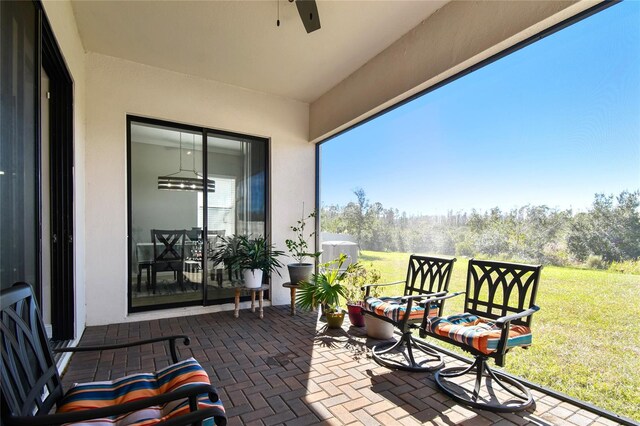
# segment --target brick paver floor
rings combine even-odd
[[[289,316],[289,306],[265,307],[264,320],[244,309],[235,319],[232,311],[193,316],[86,328],[80,345],[106,344],[173,334],[191,335],[191,346],[181,349],[182,357],[194,356],[208,372],[226,407],[230,425],[343,425],[412,425],[416,424],[513,425],[531,424],[546,425],[612,425],[616,423],[585,410],[534,390],[536,401],[535,409],[516,414],[497,414],[456,404],[437,389],[431,373],[418,373],[390,370],[375,363],[369,356],[368,348],[380,341],[367,339],[362,329],[350,327],[346,318],[343,330],[326,330],[316,313],[299,313],[294,317]],[[76,382],[107,380],[138,371],[151,371],[168,365],[170,360],[163,344],[155,344],[147,347],[97,353],[79,353],[74,355],[63,378],[65,388]],[[446,357],[447,366],[460,361]]]

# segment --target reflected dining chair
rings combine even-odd
[[[515,347],[529,347],[532,343],[531,323],[533,314],[539,310],[535,303],[542,266],[470,259],[468,267],[466,291],[435,298],[431,301],[443,301],[449,298],[464,294],[464,313],[444,317],[426,317],[420,328],[420,337],[431,337],[457,346],[475,356],[475,361],[469,366],[451,366],[435,372],[435,381],[441,390],[456,401],[473,407],[498,412],[512,412],[526,409],[533,404],[533,398],[527,388],[513,377],[489,368],[488,360],[492,358],[499,367],[504,366],[506,354]]]
[[[185,291],[184,280],[184,262],[185,258],[184,253],[186,234],[186,230],[165,230],[151,229],[151,235],[153,246],[153,261],[151,265],[151,284],[153,292],[155,295],[157,284],[157,272],[173,272],[176,279],[181,290]]]
[[[441,296],[447,293],[455,258],[443,258],[428,256],[410,255],[406,280],[385,284],[372,284],[364,286],[365,292],[364,307],[362,313],[392,324],[399,329],[402,334],[398,341],[380,344],[373,347],[372,354],[375,361],[386,367],[418,372],[423,371],[432,371],[443,366],[442,356],[433,349],[414,338],[412,331],[418,328],[425,316],[441,316],[444,305],[444,300],[431,302],[427,305],[422,301],[432,296]],[[404,284],[403,296],[383,297],[369,297],[371,288],[375,287]],[[422,359],[416,359],[414,354],[416,350],[423,353]]]

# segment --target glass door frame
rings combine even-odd
[[[264,189],[265,223],[265,234],[269,237],[271,228],[270,181],[270,139],[262,137],[220,130],[128,114],[126,118],[127,148],[127,271],[127,301],[128,313],[152,311],[191,306],[205,306],[216,305],[235,302],[233,298],[216,299],[208,300],[206,281],[209,273],[206,259],[204,255],[201,262],[203,291],[199,300],[168,303],[144,306],[132,306],[133,297],[132,293],[133,285],[132,275],[134,270],[132,238],[133,221],[132,208],[132,198],[131,165],[132,152],[131,127],[134,123],[147,124],[172,128],[178,131],[183,130],[189,132],[200,133],[202,137],[202,166],[203,181],[208,175],[208,145],[207,141],[209,136],[222,137],[228,137],[234,139],[241,139],[264,143],[265,151],[265,185]],[[208,197],[203,196],[203,233],[207,236],[208,226]],[[205,237],[203,241],[204,245],[203,252],[206,253],[208,241]],[[241,301],[249,300],[249,296],[242,296]],[[264,298],[269,299],[269,291]]]

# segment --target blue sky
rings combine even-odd
[[[485,210],[497,206],[504,210],[528,204],[584,210],[590,206],[596,193],[617,194],[624,190],[640,190],[640,1],[627,0],[592,16],[323,144],[321,150],[321,205],[348,203],[354,200],[353,189],[362,187],[370,200],[413,214],[435,214],[472,209]]]

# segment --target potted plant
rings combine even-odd
[[[362,311],[365,293],[361,288],[366,284],[376,284],[380,280],[381,274],[377,269],[367,269],[361,262],[357,262],[348,266],[346,276],[344,280],[346,303],[350,322],[353,326],[364,327],[365,323],[364,315]],[[372,287],[369,294],[374,297],[379,297],[381,294],[381,287]]]
[[[290,257],[297,261],[287,265],[291,284],[297,284],[304,281],[309,281],[313,272],[314,264],[304,262],[306,258],[317,258],[322,252],[310,252],[307,240],[314,237],[315,231],[307,235],[305,233],[306,221],[315,217],[315,212],[312,211],[309,215],[305,217],[304,212],[304,202],[303,205],[302,214],[296,225],[289,227],[296,235],[294,239],[287,239],[285,243],[290,253]]]
[[[335,260],[321,265],[318,273],[312,275],[312,279],[301,283],[296,297],[296,301],[302,309],[311,309],[320,303],[327,320],[327,326],[330,328],[341,328],[345,313],[340,307],[340,298],[345,296],[345,288],[342,282],[346,278],[347,270],[341,270],[342,265],[347,260],[347,255],[341,254],[339,258]]]
[[[254,238],[250,238],[246,236],[233,236],[227,240],[223,238],[221,246],[213,257],[214,261],[218,259],[223,260],[226,266],[231,272],[242,273],[245,286],[251,288],[261,287],[263,274],[269,275],[274,272],[280,274],[278,268],[283,266],[278,257],[284,255],[284,252],[275,250],[273,245],[269,244],[266,238],[262,236]]]

